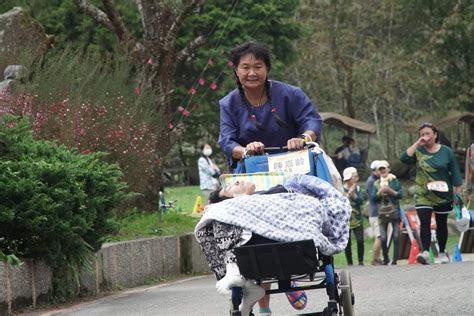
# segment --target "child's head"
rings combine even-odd
[[[343,174],[343,180],[345,184],[347,182],[352,183],[357,182],[358,178],[359,178],[358,173],[356,168],[352,167],[347,167],[349,168],[344,169]]]

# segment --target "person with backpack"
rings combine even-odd
[[[395,175],[390,172],[390,166],[388,162],[384,160],[380,160],[377,165],[377,170],[380,177],[374,182],[374,189],[371,197],[374,202],[378,203],[378,216],[381,241],[382,245],[383,261],[384,265],[396,265],[399,255],[400,221],[400,208],[399,201],[403,195],[402,188],[399,181]],[[390,244],[387,232],[389,223],[392,225],[393,255],[392,260],[389,259],[389,244]]]

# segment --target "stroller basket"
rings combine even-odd
[[[273,243],[250,246],[243,246],[235,248],[234,251],[241,274],[248,279],[252,279],[259,281],[263,279],[274,278],[281,280],[290,280],[291,276],[308,274],[312,277],[319,267],[316,255],[317,251],[312,240],[303,240],[305,241]]]

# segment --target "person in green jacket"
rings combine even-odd
[[[394,174],[390,173],[390,166],[388,162],[384,160],[378,161],[377,170],[380,177],[375,181],[371,199],[378,204],[378,208],[379,212],[378,217],[384,262],[385,265],[396,265],[399,255],[400,221],[400,210],[399,201],[402,197],[402,188],[399,181]],[[389,223],[392,225],[393,255],[391,263],[390,261],[389,256],[388,236],[387,233]]]
[[[435,212],[436,226],[436,231],[439,247],[439,254],[438,259],[440,263],[449,263],[450,261],[445,249],[448,235],[447,219],[449,212],[453,210],[454,191],[460,193],[461,191],[462,179],[458,163],[452,150],[448,147],[438,143],[438,130],[432,123],[423,123],[419,129],[419,139],[413,144],[401,155],[400,159],[403,163],[410,164],[416,164],[416,176],[415,181],[417,186],[416,205],[417,214],[420,220],[420,234],[422,245],[422,251],[417,257],[417,262],[424,264],[429,264],[429,250],[431,239],[431,232],[430,228],[432,212]]]
[[[351,242],[351,234],[354,233],[357,243],[357,248],[359,265],[364,265],[364,236],[362,208],[363,200],[363,196],[360,187],[356,184],[359,178],[357,169],[353,167],[349,167],[343,170],[344,193],[348,198],[352,207],[352,212],[351,212],[348,243],[345,249],[345,254],[348,265],[353,265]]]

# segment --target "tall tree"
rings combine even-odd
[[[115,34],[118,40],[120,49],[128,55],[131,63],[136,64],[139,70],[139,85],[142,91],[150,90],[157,95],[155,110],[156,115],[162,122],[157,130],[158,134],[156,146],[157,160],[159,161],[168,153],[175,141],[176,135],[173,128],[166,124],[172,114],[171,97],[173,79],[178,65],[188,58],[196,48],[202,45],[205,40],[204,36],[198,35],[182,47],[177,47],[177,35],[185,19],[196,10],[200,10],[204,1],[200,0],[169,1],[165,0],[134,0],[143,26],[143,35],[141,39],[137,38],[126,26],[114,0],[102,0],[102,10],[87,0],[74,0],[78,7],[100,24]],[[156,207],[159,195],[161,164],[159,163],[150,179],[147,196],[145,207],[152,210]]]
[[[298,46],[301,57],[291,73],[293,77],[310,91],[322,110],[339,112],[352,117],[375,123],[377,127],[378,144],[386,144],[378,147],[379,157],[397,157],[406,137],[400,133],[404,122],[410,121],[428,110],[433,110],[435,91],[431,90],[430,78],[426,74],[430,67],[422,48],[427,43],[423,37],[410,35],[410,28],[404,6],[396,1],[362,1],[358,0],[312,1],[303,1],[298,18],[306,25],[308,32]],[[409,20],[413,24],[419,25],[413,20]]]

